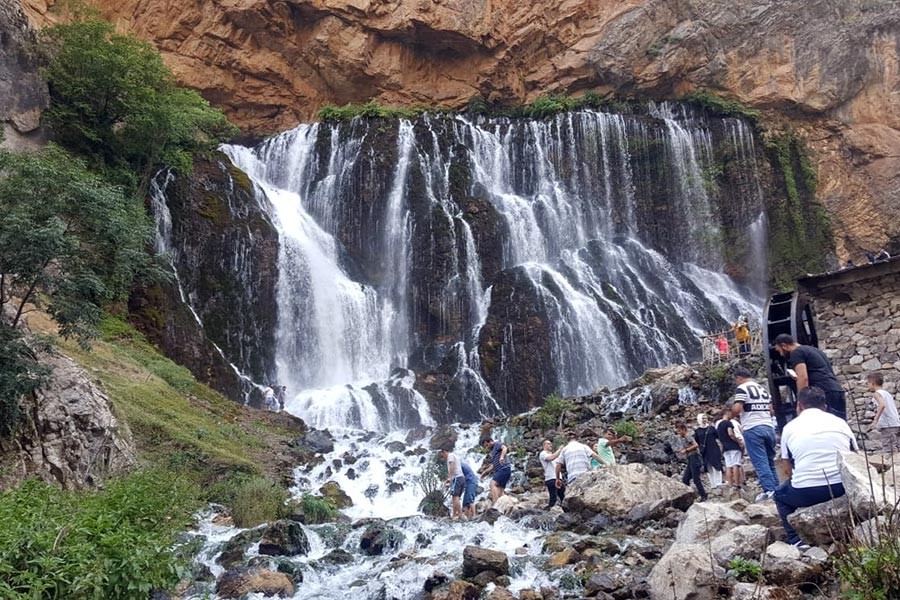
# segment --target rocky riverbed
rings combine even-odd
[[[294,495],[312,494],[330,497],[344,509],[330,522],[313,522],[299,507],[286,518],[251,529],[235,529],[228,515],[216,506],[201,515],[197,529],[184,537],[186,545],[196,552],[191,583],[182,598],[344,598],[348,593],[360,598],[489,599],[599,598],[603,599],[824,598],[839,594],[829,562],[852,514],[861,521],[883,511],[889,503],[867,492],[867,466],[861,456],[845,458],[846,500],[798,512],[795,526],[815,547],[804,552],[786,544],[773,502],[752,503],[758,489],[752,477],[743,494],[712,489],[709,502],[698,502],[694,490],[680,483],[681,465],[667,449],[673,423],[720,406],[707,375],[691,367],[676,367],[650,374],[633,386],[593,397],[567,400],[554,428],[543,428],[545,414],[531,413],[495,423],[382,434],[353,431],[311,431],[294,442],[307,461],[294,472]],[[515,471],[507,496],[492,507],[484,489],[479,491],[477,519],[465,523],[419,513],[424,469],[434,458],[433,448],[449,443],[475,467],[485,458],[476,443],[486,427],[510,445]],[[540,438],[574,427],[590,436],[623,419],[633,419],[640,437],[622,450],[621,464],[589,473],[570,487],[565,507],[546,510],[546,492],[536,458]],[[627,398],[646,395],[640,408],[627,407]],[[881,462],[873,461],[871,469],[887,469]]]

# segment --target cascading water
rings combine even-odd
[[[472,419],[502,411],[525,409],[545,393],[580,394],[604,385],[620,385],[646,368],[695,358],[697,333],[720,326],[741,312],[758,312],[758,294],[723,275],[726,251],[724,239],[731,215],[716,187],[722,183],[721,154],[730,153],[741,164],[734,179],[755,192],[742,202],[741,212],[755,211],[744,228],[745,259],[764,257],[764,240],[752,220],[764,217],[752,132],[743,120],[711,120],[683,105],[651,105],[647,114],[622,115],[591,111],[570,112],[540,121],[427,116],[411,121],[387,122],[356,119],[348,123],[303,125],[251,149],[235,146],[224,148],[234,162],[251,176],[272,211],[283,241],[279,255],[277,368],[280,380],[296,392],[289,406],[316,427],[350,425],[379,430],[419,423],[426,401],[404,382],[415,381],[406,369],[435,374],[449,409],[439,419]],[[524,304],[546,329],[547,354],[534,353],[517,323],[508,323],[509,300]],[[526,354],[535,355],[548,375],[528,389],[517,388]],[[519,270],[512,291],[490,288],[499,275]]]

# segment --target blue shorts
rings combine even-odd
[[[475,499],[477,492],[478,484],[477,480],[467,481],[465,487],[465,493],[463,499],[463,508],[474,504]]]
[[[507,467],[499,471],[495,471],[492,479],[500,488],[505,488],[511,476],[511,468]]]
[[[451,495],[455,497],[460,497],[464,493],[465,487],[465,480],[463,476],[460,476],[455,478],[451,481],[450,490]]]

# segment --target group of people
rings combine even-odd
[[[449,489],[452,505],[451,519],[471,518],[475,516],[475,498],[477,494],[479,481],[491,474],[490,493],[492,502],[496,502],[504,493],[512,474],[512,466],[508,458],[508,446],[498,441],[486,437],[481,443],[489,454],[490,460],[478,476],[468,463],[460,458],[452,449],[444,448],[440,450],[441,459],[446,460],[448,475],[444,485]]]
[[[279,412],[284,410],[286,397],[286,386],[276,386],[267,386],[263,391],[263,408],[268,411],[273,412]]]
[[[869,252],[864,253],[869,264],[873,264],[877,262],[881,262],[889,260],[891,256],[886,249],[882,248],[877,253]],[[853,268],[856,266],[851,259],[848,259],[841,270]]]
[[[681,448],[672,450],[678,455],[685,457],[687,461],[682,477],[683,482],[687,485],[693,481],[703,502],[708,498],[701,479],[701,473],[705,466],[712,487],[717,488],[726,485],[736,489],[741,489],[745,480],[743,468],[743,458],[745,447],[741,425],[732,421],[732,409],[726,408],[719,413],[720,419],[711,425],[706,414],[697,415],[698,426],[690,437],[687,423],[682,423],[675,427],[681,441]]]

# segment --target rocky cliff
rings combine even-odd
[[[640,0],[494,1],[376,0],[219,0],[215,2],[159,0],[97,1],[102,11],[122,28],[154,41],[180,79],[199,90],[251,134],[273,133],[311,118],[322,103],[360,102],[373,98],[385,103],[462,106],[475,95],[503,103],[525,102],[547,92],[575,92],[591,89],[627,96],[672,97],[704,88],[766,111],[769,122],[787,122],[798,129],[814,152],[819,179],[819,196],[832,215],[839,257],[846,258],[887,243],[900,251],[900,168],[900,60],[900,7],[887,0],[725,0]],[[22,0],[35,24],[51,21],[54,0]]]
[[[22,148],[41,141],[42,136],[39,129],[41,112],[47,105],[49,100],[46,83],[39,77],[37,61],[34,51],[35,34],[17,0],[0,0],[0,75],[0,126],[2,130],[0,141],[4,147]]]

